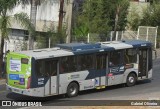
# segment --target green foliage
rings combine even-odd
[[[37,47],[37,48],[41,49],[42,48],[48,48],[49,46],[49,38],[50,40],[50,47],[54,47],[56,44],[60,43],[64,43],[65,42],[66,34],[65,32],[66,30],[64,27],[61,32],[56,32],[55,33],[54,28],[46,28],[46,26],[44,31],[47,31],[45,32],[37,33],[36,37]]]
[[[35,35],[35,30],[34,26],[31,22],[28,15],[26,13],[20,12],[22,13],[18,13],[14,15],[15,20],[29,31],[30,34]]]
[[[110,19],[109,22],[109,26],[113,27],[112,28],[113,31],[115,27],[115,22],[116,14],[118,14],[118,18],[117,29],[115,30],[122,31],[120,30],[125,30],[125,29],[127,22],[127,17],[129,5],[129,1],[127,0],[103,0],[105,6],[104,7],[104,14],[105,18],[109,18]]]
[[[82,11],[81,12],[80,11],[76,22],[76,26],[74,26],[73,30],[73,34],[77,36],[78,38],[81,37],[86,37],[88,33],[105,34],[107,37],[108,31],[114,30],[115,26],[115,20],[116,14],[118,14],[118,21],[116,27],[117,25],[117,30],[124,30],[127,23],[127,16],[128,12],[129,2],[128,0],[85,0],[82,7]],[[117,13],[117,9],[119,9],[119,12]]]
[[[10,17],[8,16],[0,16],[0,25],[1,37],[6,38],[8,38],[9,28],[11,24],[10,23]]]
[[[128,15],[128,23],[127,27],[130,31],[131,30],[137,31],[138,30],[138,26],[139,26],[141,22],[140,23],[141,18],[140,14],[137,9],[136,7],[132,7],[130,10],[130,13]]]
[[[140,25],[148,26],[152,26],[157,27],[155,26],[160,26],[160,19],[159,21],[160,15],[160,2],[154,2],[153,4],[149,6],[145,11],[144,9],[143,15],[143,19],[142,17]],[[160,28],[158,28],[158,37],[160,34]]]
[[[2,65],[3,59],[3,53],[4,43],[4,39],[8,38],[9,30],[10,26],[11,28],[10,22],[11,24],[11,20],[10,19],[14,17],[12,16],[10,16],[6,13],[9,11],[13,9],[17,4],[21,3],[22,0],[0,0],[0,30],[1,34],[0,38],[1,37],[0,56],[0,66]],[[18,13],[20,14],[17,14],[14,16],[17,21],[22,25],[20,26],[26,27],[29,31],[30,32],[34,33],[34,30],[32,25],[31,22],[28,21],[30,21],[28,16],[27,15],[23,13]],[[0,67],[0,73],[2,69]]]
[[[0,0],[0,27],[1,37],[0,35],[1,39],[1,43],[0,44],[1,44],[0,49],[0,66],[2,66],[3,60],[3,53],[4,43],[4,39],[8,37],[9,29],[8,28],[10,25],[10,18],[7,14],[7,11],[10,10],[16,5],[17,1],[18,0]],[[0,75],[2,71],[2,67],[0,67]]]
[[[160,26],[160,19],[159,21],[160,15],[160,1],[159,3],[155,3],[155,4],[149,6],[143,13],[143,19],[141,21],[141,25],[152,26]]]
[[[154,3],[153,1],[153,4],[149,6],[148,7],[145,11],[144,9],[143,16],[143,17],[140,22],[140,25],[147,26],[152,26],[156,27],[156,26],[160,27],[160,19],[159,21],[160,15],[160,2],[159,1],[155,1]],[[160,40],[160,28],[158,28],[158,32],[157,35],[158,33],[157,42],[159,42]]]
[[[81,25],[78,27],[74,28],[73,33],[73,34],[77,36],[75,37],[73,36],[72,38],[76,38],[74,39],[79,40],[86,39],[87,34],[88,36],[89,28],[85,25]]]
[[[103,0],[86,0],[84,3],[82,9],[83,7],[83,10],[81,14],[79,15],[78,20],[78,25],[77,27],[82,25],[85,29],[86,27],[86,31],[87,29],[89,33],[104,33],[108,30],[110,29],[108,25],[107,26],[108,22],[108,18],[104,18],[103,15]]]

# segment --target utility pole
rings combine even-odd
[[[64,0],[60,0],[60,5],[59,16],[59,20],[58,31],[59,33],[62,32],[62,27],[63,19],[63,15],[64,11],[63,10],[64,4]]]
[[[68,9],[68,20],[67,24],[68,22],[67,27],[67,34],[66,43],[70,43],[71,39],[71,31],[72,19],[72,15],[73,1],[75,0],[69,0],[69,3],[67,7],[68,7],[67,11]]]

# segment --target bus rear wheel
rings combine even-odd
[[[135,74],[134,73],[130,73],[127,78],[126,86],[127,85],[129,87],[134,86],[136,83],[137,79]]]
[[[73,82],[69,84],[67,88],[67,95],[68,97],[72,97],[77,96],[79,91],[79,87],[77,83]]]

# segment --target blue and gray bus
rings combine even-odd
[[[12,92],[30,96],[43,97],[57,95],[62,94],[66,94],[70,97],[76,96],[79,91],[93,89],[102,89],[110,86],[124,83],[128,86],[134,86],[138,80],[142,80],[149,79],[152,77],[152,43],[147,41],[135,40],[126,40],[122,41],[113,41],[94,43],[80,43],[58,44],[55,48],[32,50],[28,51],[14,52],[9,52],[7,55],[7,89]]]

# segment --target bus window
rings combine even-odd
[[[52,61],[50,65],[51,71],[50,75],[52,76],[56,76],[57,74],[57,61]]]
[[[44,61],[42,60],[37,60],[36,63],[36,73],[38,77],[43,77],[44,75]]]
[[[64,57],[61,59],[60,72],[60,73],[64,73],[75,72],[76,70],[76,57],[75,56],[72,56],[68,57]]]
[[[77,71],[87,70],[92,69],[94,64],[93,59],[93,55],[81,55],[77,57]]]
[[[121,62],[121,51],[114,51],[110,53],[109,64],[109,66],[116,66],[121,64],[120,60]]]
[[[137,53],[136,49],[128,49],[124,51],[126,52],[125,53],[124,56],[125,54],[124,58],[125,64],[134,63],[138,62],[137,61]]]
[[[106,67],[106,54],[100,54],[96,56],[96,65],[98,70],[101,69],[105,69]]]
[[[55,76],[57,73],[57,61],[52,60],[48,61],[49,60],[45,61],[45,76],[47,77],[51,76]]]

